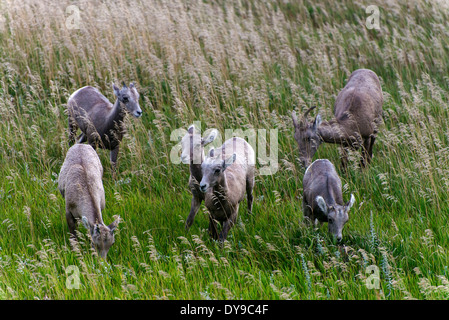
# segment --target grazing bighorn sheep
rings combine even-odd
[[[194,125],[191,125],[188,129],[186,135],[182,138],[181,143],[182,152],[181,155],[181,161],[186,164],[190,164],[190,170],[189,185],[192,195],[191,208],[185,225],[185,229],[188,230],[192,224],[197,213],[204,198],[204,193],[199,190],[199,183],[202,179],[201,165],[205,157],[204,152],[204,147],[211,142],[217,137],[218,133],[217,129],[213,129],[207,137],[208,138],[203,139],[200,134],[196,132]]]
[[[321,121],[321,117],[319,114],[313,122],[307,122],[307,115],[314,107],[307,110],[301,122],[298,121],[295,111],[292,111],[292,117],[295,130],[295,139],[298,144],[301,164],[305,167],[309,165],[321,142],[333,143],[342,145],[343,156],[342,157],[342,165],[345,170],[347,163],[347,149],[350,148],[356,150],[362,146],[362,159],[361,164],[364,166],[371,161],[374,142],[377,136],[378,128],[382,121],[382,108],[383,100],[382,91],[379,79],[373,71],[366,69],[358,69],[352,73],[347,84],[338,95],[334,107],[334,111],[335,119],[328,121]]]
[[[202,172],[203,176],[200,185],[200,190],[205,193],[205,204],[209,211],[209,232],[213,239],[226,240],[228,232],[235,222],[238,214],[239,203],[243,200],[246,192],[248,212],[252,212],[253,195],[255,167],[255,154],[253,148],[243,139],[235,137],[225,141],[225,143],[217,150],[211,149],[209,155],[202,164]],[[222,225],[222,230],[218,236],[216,220]]]
[[[313,162],[306,170],[303,180],[303,211],[305,219],[309,219],[315,223],[317,219],[320,222],[328,222],[328,231],[341,242],[343,228],[349,217],[348,212],[356,200],[352,193],[349,203],[343,204],[342,188],[342,184],[333,164],[328,159],[318,159]]]
[[[86,141],[95,149],[98,147],[110,150],[110,159],[114,168],[116,167],[117,158],[119,150],[119,145],[126,130],[124,125],[125,109],[135,117],[138,118],[142,115],[142,111],[139,105],[139,94],[132,82],[128,88],[124,83],[121,90],[113,84],[113,89],[114,93],[117,98],[114,104],[113,104],[95,88],[88,86],[79,89],[70,96],[67,103],[69,116],[68,120],[69,142],[71,146],[75,141],[76,132],[79,126],[82,132],[78,138],[78,142],[82,143]]]
[[[66,205],[66,219],[72,239],[77,239],[76,231],[76,221],[81,219],[85,227],[89,230],[94,246],[101,257],[105,259],[109,249],[114,242],[114,231],[120,221],[118,219],[108,226],[103,223],[101,211],[105,208],[105,195],[102,181],[103,169],[99,157],[93,148],[89,145],[79,144],[75,144],[68,151],[60,172],[58,180],[58,187],[61,194],[65,199]]]

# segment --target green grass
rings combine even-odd
[[[376,0],[381,12],[380,30],[367,30],[365,7],[350,1],[271,1],[264,3],[253,1],[146,2],[136,1],[130,6],[121,1],[95,9],[94,4],[80,4],[81,22],[79,31],[65,28],[67,3],[31,2],[19,5],[2,3],[0,37],[0,299],[448,299],[449,234],[448,223],[449,155],[449,90],[449,37],[445,27],[448,17],[447,8],[418,1],[393,4]],[[358,153],[351,154],[351,168],[345,175],[339,170],[340,155],[336,145],[322,145],[314,158],[327,158],[335,163],[343,183],[344,199],[353,193],[357,199],[343,233],[343,245],[336,244],[328,234],[326,225],[314,228],[302,223],[302,170],[289,112],[317,105],[324,119],[331,119],[334,101],[353,69],[370,68],[380,76],[384,95],[384,121],[375,145],[373,162],[365,171],[357,167]],[[127,118],[128,132],[121,145],[117,179],[113,180],[107,151],[98,151],[105,170],[103,181],[106,193],[105,224],[112,222],[116,214],[123,218],[106,262],[98,258],[91,247],[85,228],[80,226],[81,240],[75,249],[70,246],[63,199],[57,188],[58,174],[68,148],[65,104],[71,93],[83,85],[95,85],[112,101],[111,82],[136,81],[144,114],[140,120]],[[177,142],[169,140],[172,130],[187,127],[194,121],[201,121],[203,129],[278,129],[279,171],[273,176],[257,175],[253,215],[249,215],[241,208],[237,222],[222,246],[207,235],[208,213],[203,204],[189,232],[185,232],[184,223],[190,209],[189,166],[170,163],[170,152]],[[380,278],[380,289],[367,288],[368,266],[377,266]],[[68,289],[66,282],[71,279],[70,265],[79,268],[80,289]]]

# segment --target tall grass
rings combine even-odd
[[[443,1],[370,1],[380,9],[380,30],[366,28],[365,3],[355,1],[161,1],[70,1],[28,0],[21,2],[0,1],[0,298],[7,299],[442,299],[448,297],[449,234],[448,225],[449,152],[448,148],[449,54],[448,12]],[[299,111],[316,104],[324,119],[330,119],[336,96],[354,69],[370,68],[380,76],[384,95],[384,122],[375,146],[373,163],[365,171],[357,167],[358,154],[351,154],[351,169],[342,176],[345,199],[353,192],[357,200],[344,231],[343,245],[334,244],[325,227],[312,228],[302,223],[302,170],[297,159],[298,154],[289,113],[294,107]],[[127,118],[128,130],[120,150],[117,180],[112,178],[107,151],[98,151],[105,170],[106,209],[102,212],[106,224],[119,214],[123,219],[106,261],[99,260],[83,228],[78,246],[71,248],[64,213],[64,201],[57,190],[57,177],[68,147],[66,101],[72,92],[85,85],[97,86],[111,101],[113,83],[136,81],[141,95],[142,119]],[[257,175],[253,216],[248,215],[242,210],[223,247],[207,235],[208,211],[202,206],[188,234],[183,229],[190,206],[187,166],[171,164],[169,155],[176,141],[170,141],[170,131],[188,126],[194,121],[201,121],[203,128],[232,129],[279,129],[279,171],[273,176]],[[322,145],[316,156],[339,164],[339,151],[335,145]],[[68,5],[76,5],[80,10],[80,29],[67,29]],[[380,277],[380,288],[369,289],[367,266],[377,266]],[[80,289],[68,289],[69,265],[80,270]]]

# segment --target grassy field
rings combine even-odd
[[[0,299],[448,299],[449,293],[448,267],[449,263],[449,192],[449,32],[447,26],[449,7],[445,1],[302,1],[298,0],[192,1],[73,1],[27,0],[22,2],[0,1]],[[343,244],[336,244],[328,234],[326,225],[315,229],[304,224],[301,205],[303,170],[300,166],[290,113],[295,107],[298,113],[315,104],[324,119],[332,119],[334,101],[353,69],[370,68],[380,76],[384,95],[384,123],[375,144],[373,164],[363,171],[357,167],[358,154],[351,154],[350,168],[345,175],[340,170],[339,147],[323,144],[314,158],[327,158],[334,162],[342,179],[344,200],[353,193],[357,199],[343,233]],[[123,219],[106,262],[96,257],[84,228],[77,248],[70,248],[63,200],[57,188],[58,175],[68,148],[66,101],[72,92],[85,85],[95,86],[113,101],[112,83],[135,81],[141,96],[140,104],[144,113],[142,119],[127,118],[128,132],[121,144],[117,180],[113,179],[107,151],[98,151],[105,170],[106,207],[102,215],[107,225],[118,215]],[[257,175],[253,216],[246,214],[244,201],[237,222],[222,247],[207,235],[208,213],[203,204],[188,234],[183,227],[190,209],[189,166],[170,162],[170,152],[177,142],[169,140],[171,132],[199,120],[203,129],[278,129],[279,169],[275,175]],[[379,29],[368,29],[365,24],[370,14],[365,12],[366,5],[377,5],[380,11]],[[379,271],[380,283],[376,289],[369,286],[369,265]],[[79,269],[80,289],[67,288],[74,275],[73,266]]]

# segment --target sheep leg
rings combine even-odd
[[[218,238],[217,224],[214,219],[210,216],[209,217],[209,229],[208,227],[209,235],[215,240],[219,239]]]
[[[221,232],[220,233],[219,240],[222,242],[226,240],[228,233],[231,228],[235,223],[237,217],[238,211],[238,207],[239,205],[237,203],[236,207],[227,220],[223,223],[223,227]]]
[[[303,217],[305,222],[308,223],[312,222],[313,218],[312,212],[311,208],[303,198],[302,206],[303,208]]]
[[[367,166],[366,165],[370,162],[369,155],[369,150],[371,143],[371,137],[364,139],[363,143],[362,152],[362,157],[360,163],[362,168]]]
[[[96,139],[92,137],[93,136],[88,134],[90,133],[86,133],[85,135],[88,143],[94,150],[96,150],[98,145]]]
[[[368,152],[369,158],[369,162],[367,163],[370,163],[372,158],[373,146],[376,139],[376,135],[374,133],[372,136],[371,134],[370,144]]]
[[[87,138],[85,134],[83,133],[82,133],[78,136],[77,141],[78,139],[78,143],[83,143],[87,141]]]
[[[119,146],[116,147],[116,148],[110,151],[110,159],[112,167],[113,176],[114,180],[116,178],[117,164],[117,159],[119,151]]]
[[[199,210],[201,204],[201,200],[198,197],[194,196],[193,195],[191,203],[191,207],[190,212],[186,221],[185,230],[187,231],[193,223],[194,219],[196,215]]]
[[[119,147],[117,146],[116,148],[110,151],[110,160],[113,166],[116,167],[119,150]]]
[[[247,177],[246,184],[247,202],[248,213],[251,214],[252,214],[253,198],[254,179],[248,179]]]
[[[74,119],[70,116],[68,118],[68,128],[69,142],[69,146],[73,145],[75,142],[76,132],[78,129],[78,127]]]
[[[78,238],[75,231],[76,229],[76,221],[71,213],[67,208],[66,210],[66,220],[68,225],[69,231],[71,235],[71,239],[73,239],[77,240]]]

